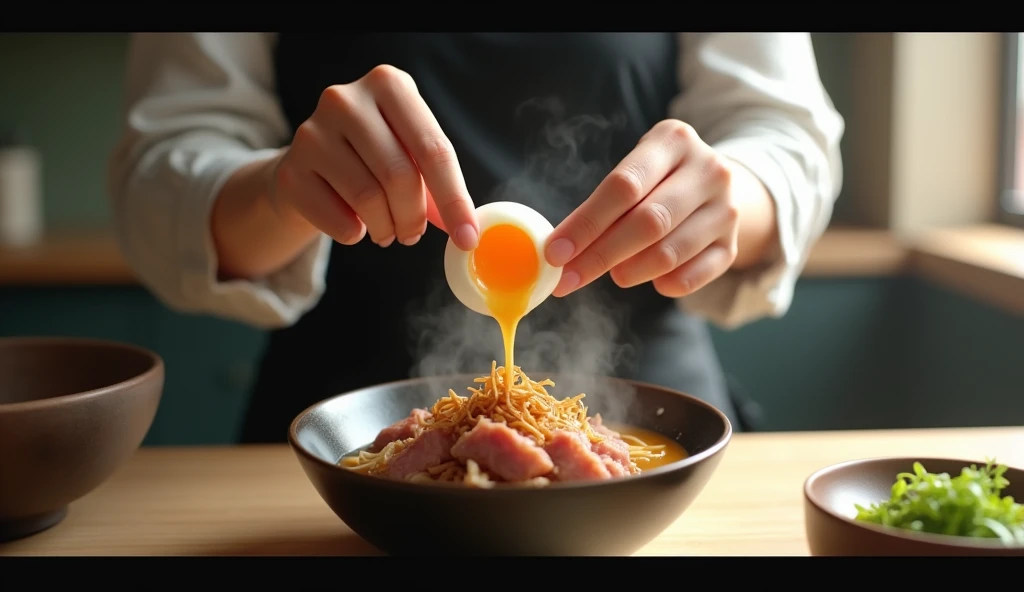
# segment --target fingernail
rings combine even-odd
[[[580,277],[575,271],[568,271],[563,274],[556,288],[555,292],[563,295],[571,291],[577,287],[580,281]]]
[[[412,246],[419,242],[422,235],[417,235],[413,237],[402,241],[401,241],[403,245],[408,246]]]
[[[554,241],[548,246],[546,255],[550,265],[557,267],[563,266],[569,261],[573,254],[575,247],[569,239],[561,238]]]
[[[473,226],[469,224],[464,224],[459,227],[454,234],[454,242],[462,249],[467,251],[476,248],[478,239],[477,233]]]
[[[357,234],[343,240],[338,240],[338,242],[347,246],[352,246],[360,242],[364,238],[366,234],[365,228]]]
[[[385,248],[389,246],[393,243],[395,239],[395,235],[392,235],[387,238],[379,242],[378,245],[383,248]]]

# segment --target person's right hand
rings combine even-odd
[[[469,251],[477,246],[479,231],[474,209],[454,149],[407,73],[383,64],[353,83],[332,86],[324,90],[313,115],[298,127],[291,144],[278,161],[269,194],[276,210],[291,209],[321,231],[345,245],[357,244],[368,233],[373,242],[385,248],[396,239],[406,246],[415,244],[425,232],[428,221],[448,233],[459,248]]]

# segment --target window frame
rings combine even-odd
[[[1024,214],[1012,211],[1010,204],[1019,200],[1015,186],[1017,182],[1015,178],[1018,156],[1019,101],[1018,88],[1021,72],[1020,49],[1022,33],[1003,33],[1003,68],[1001,100],[1000,165],[998,211],[998,222],[1024,227]]]

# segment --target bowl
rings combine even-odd
[[[892,486],[900,472],[913,473],[913,463],[919,462],[931,473],[947,473],[956,477],[964,467],[972,465],[984,466],[985,462],[951,459],[909,457],[864,459],[837,464],[817,471],[808,478],[804,487],[805,528],[811,554],[818,556],[1003,556],[1024,557],[1024,546],[1007,546],[995,540],[923,533],[857,521],[855,503],[865,507],[889,499]],[[1010,467],[1004,475],[1011,484],[1000,493],[1024,500],[1024,471]]]
[[[0,338],[0,525],[0,541],[9,541],[38,533],[59,523],[66,515],[68,506],[100,486],[139,448],[154,419],[163,390],[164,363],[155,353],[130,345],[75,338]]]
[[[612,378],[549,376],[556,384],[548,390],[558,399],[584,392],[589,414],[601,413],[604,421],[655,431],[680,443],[689,457],[630,477],[595,482],[551,484],[541,488],[516,487],[476,489],[454,484],[416,484],[363,475],[338,466],[340,458],[371,443],[380,430],[408,416],[412,408],[429,408],[451,388],[462,395],[475,377],[467,375],[400,381],[362,389],[323,400],[300,413],[290,426],[289,440],[305,473],[328,506],[351,530],[388,555],[587,556],[633,554],[675,521],[698,496],[715,471],[733,434],[730,422],[722,412],[697,398],[657,386]]]

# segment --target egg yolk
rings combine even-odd
[[[533,289],[539,277],[540,261],[534,241],[522,228],[509,224],[501,224],[489,228],[483,232],[469,262],[471,275],[475,280],[492,315],[498,323],[502,333],[506,357],[505,370],[506,386],[511,387],[514,359],[513,354],[515,335],[518,324],[526,312]]]

